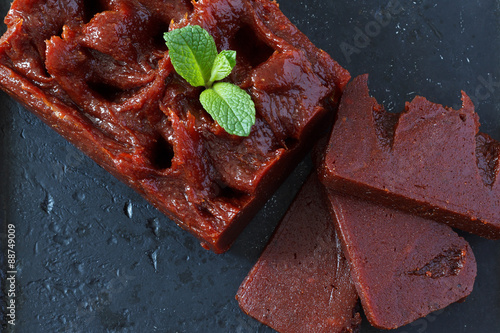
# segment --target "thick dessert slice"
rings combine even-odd
[[[100,165],[138,191],[159,209],[202,240],[204,246],[218,252],[226,251],[235,238],[310,146],[332,116],[342,90],[350,75],[324,52],[316,48],[280,11],[276,3],[265,0],[161,0],[15,0],[5,20],[8,30],[0,41],[0,87],[23,103],[49,125],[95,160]],[[237,66],[228,79],[250,93],[256,105],[257,119],[250,135],[244,138],[228,135],[202,108],[198,100],[201,89],[192,87],[174,72],[163,38],[166,30],[196,23],[211,32],[219,49],[237,50]],[[178,22],[170,27],[171,20]]]
[[[351,279],[348,265],[344,256],[329,213],[325,195],[316,175],[312,174],[300,191],[278,227],[259,260],[241,285],[237,295],[238,302],[243,311],[265,324],[281,332],[350,332],[355,331],[360,322],[360,315],[356,311],[358,297]]]
[[[485,134],[478,133],[479,122],[470,99],[463,93],[463,107],[458,111],[432,103],[421,97],[417,97],[406,105],[406,111],[400,114],[389,114],[368,93],[367,76],[361,76],[352,81],[344,94],[325,157],[323,175],[323,182],[331,189],[363,198],[439,221],[482,236],[495,239],[500,239],[500,184],[498,175],[500,171],[500,144]]]
[[[445,225],[406,213],[329,191],[332,214],[336,219],[336,226],[343,245],[344,251],[351,267],[351,275],[362,303],[365,314],[372,325],[379,328],[390,329],[397,328],[464,298],[472,292],[477,269],[474,255],[468,243]]]

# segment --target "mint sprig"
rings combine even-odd
[[[236,63],[236,51],[224,50],[218,53],[214,39],[208,32],[199,26],[194,25],[170,31],[164,34],[172,64],[177,73],[193,86],[198,87],[203,85],[206,89],[200,94],[200,101],[205,110],[211,115],[214,120],[230,134],[241,136],[248,136],[255,121],[255,106],[249,94],[244,90],[233,84],[225,82],[213,83],[227,77],[233,69]]]

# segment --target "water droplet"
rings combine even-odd
[[[159,233],[160,226],[159,219],[155,217],[148,220],[148,226],[152,231],[156,237],[159,237],[160,235],[160,231]]]
[[[158,250],[158,248],[155,250],[149,255],[151,260],[152,261],[155,272],[157,272],[157,256],[159,248]]]
[[[53,222],[49,225],[49,229],[51,232],[58,233],[62,230],[61,229],[60,226],[55,222]]]
[[[53,237],[54,242],[55,242],[61,245],[68,245],[72,242],[72,238],[70,237],[65,236],[58,234]]]
[[[74,193],[72,197],[73,197],[74,200],[79,201],[83,201],[85,198],[85,193],[78,191]]]
[[[84,227],[78,227],[76,230],[76,234],[81,237],[85,235],[86,235],[87,231],[88,230]]]
[[[84,272],[84,264],[82,263],[78,263],[76,267],[79,273],[83,274]]]
[[[114,235],[110,237],[107,242],[109,244],[107,245],[117,244],[117,239]]]
[[[50,214],[53,209],[54,205],[54,200],[52,196],[48,193],[47,192],[44,200],[41,204],[41,208],[48,214]]]
[[[126,201],[124,208],[124,212],[128,218],[132,218],[132,216],[133,210],[132,212],[133,206],[132,204],[129,200],[127,203]]]

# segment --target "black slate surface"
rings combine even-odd
[[[7,326],[3,317],[0,331],[39,332],[273,332],[240,312],[234,296],[239,285],[257,259],[269,236],[311,168],[310,160],[303,161],[226,254],[216,255],[201,248],[197,241],[145,202],[140,196],[107,173],[2,92],[0,96],[0,174],[2,269],[0,279],[5,292],[6,226],[9,222],[16,226],[17,273],[16,278],[16,326]],[[315,44],[326,51],[354,75],[369,73],[372,94],[391,111],[401,111],[406,101],[418,94],[436,102],[455,107],[460,105],[460,90],[464,90],[472,97],[481,118],[482,130],[500,141],[500,2],[496,0],[458,1],[349,1],[318,0],[306,1],[282,0],[279,7]],[[452,305],[395,332],[498,332],[500,325],[500,243],[463,233],[472,246],[478,262],[478,275],[473,293],[464,303]],[[365,321],[360,332],[379,332]],[[1,0],[0,9],[3,17],[8,9],[9,1]]]

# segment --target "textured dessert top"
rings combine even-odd
[[[330,191],[329,195],[332,211],[345,253],[351,268],[351,275],[362,303],[364,312],[372,325],[379,328],[392,329],[402,326],[439,309],[443,308],[468,296],[472,291],[477,270],[475,258],[470,245],[449,227],[443,224],[355,198],[338,194]]]
[[[356,332],[361,319],[357,309],[358,297],[352,281],[348,264],[342,252],[340,242],[336,234],[333,222],[328,210],[328,204],[321,185],[318,180],[316,174],[312,174],[301,189],[279,225],[259,260],[241,285],[237,295],[238,302],[244,312],[280,332]]]
[[[316,48],[281,12],[276,3],[265,0],[202,0],[195,2],[184,0],[153,1],[149,0],[15,0],[5,20],[8,29],[0,42],[0,87],[23,103],[48,124],[110,172],[130,185],[182,227],[191,231],[208,247],[217,252],[226,250],[239,232],[270,195],[312,142],[314,137],[335,108],[342,90],[350,75],[324,52]],[[198,100],[201,88],[194,88],[175,73],[162,37],[167,30],[191,24],[201,25],[213,36],[219,49],[237,50],[237,65],[228,80],[248,91],[256,105],[257,119],[250,135],[243,138],[229,135],[203,110]]]
[[[366,75],[352,81],[343,96],[337,119],[324,157],[323,181],[329,188],[418,214],[485,237],[500,239],[500,183],[499,179],[500,165],[500,143],[491,139],[487,134],[478,133],[479,122],[470,99],[463,93],[463,106],[459,111],[432,103],[421,97],[416,97],[411,103],[407,103],[405,112],[398,114],[387,113],[369,94]]]

